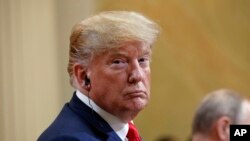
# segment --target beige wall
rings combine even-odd
[[[160,135],[169,134],[177,136],[181,141],[185,141],[189,134],[192,116],[196,106],[205,93],[216,88],[225,87],[232,88],[250,96],[249,84],[250,80],[250,41],[250,17],[249,13],[250,1],[242,0],[206,0],[202,1],[184,0],[100,0],[65,0],[0,0],[0,141],[34,141],[41,132],[48,126],[58,113],[65,102],[71,97],[72,89],[69,85],[66,71],[68,50],[68,37],[73,24],[94,13],[101,10],[132,10],[139,11],[157,21],[162,27],[162,34],[154,49],[152,67],[152,98],[149,106],[137,117],[135,121],[145,141],[152,141]]]
[[[72,90],[68,82],[68,76],[66,72],[66,67],[69,36],[73,23],[74,24],[94,11],[95,5],[93,0],[74,0],[74,3],[68,0],[0,0],[0,141],[32,141],[36,140],[38,136],[52,121],[58,113],[61,108],[63,103],[71,96]]]
[[[1,133],[0,140],[5,141],[30,141],[35,139],[35,136],[39,134],[41,127],[45,127],[49,120],[51,120],[56,114],[59,107],[57,98],[59,94],[58,88],[58,67],[56,57],[57,57],[56,48],[57,44],[56,39],[56,24],[55,2],[48,0],[38,1],[28,0],[24,1],[20,0],[5,0],[0,3],[1,9],[1,22],[0,29],[1,33],[0,37],[1,41],[0,56],[1,72],[0,76],[1,86],[0,92],[1,96],[0,103],[1,110],[0,121],[2,122],[0,127]]]

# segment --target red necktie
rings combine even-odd
[[[128,123],[129,125],[129,129],[126,137],[127,137],[129,141],[142,141],[140,136],[139,135],[139,134],[134,124],[130,122]]]

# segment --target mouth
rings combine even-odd
[[[130,98],[135,98],[140,97],[141,98],[145,97],[146,93],[145,91],[139,90],[134,90],[136,91],[131,91],[126,93],[125,96],[125,97]]]

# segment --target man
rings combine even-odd
[[[84,20],[74,27],[70,39],[70,46],[68,70],[70,77],[71,84],[76,90],[70,102],[65,105],[61,112],[52,124],[44,132],[37,141],[115,141],[139,141],[141,139],[132,121],[137,115],[148,103],[150,96],[150,69],[151,51],[152,45],[155,41],[158,35],[159,31],[158,25],[152,21],[138,13],[134,12],[118,11],[112,11],[101,13]]]
[[[198,108],[194,117],[192,128],[192,140],[195,141],[229,141],[229,128],[230,124],[250,124],[250,102],[246,99],[242,98],[237,92],[227,89],[219,89],[208,94],[203,100]]]

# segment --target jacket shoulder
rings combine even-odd
[[[53,137],[46,139],[47,140],[42,139],[38,139],[38,141],[101,141],[101,140],[96,138],[93,136],[91,136],[85,133],[76,133],[74,134],[63,134],[57,135]]]

